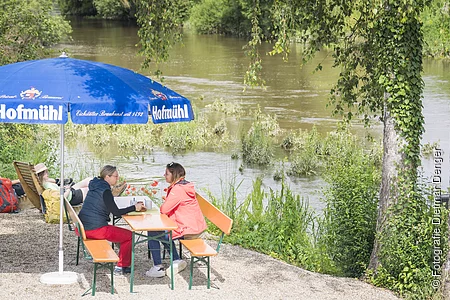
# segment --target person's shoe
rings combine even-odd
[[[66,178],[65,180],[64,178],[63,186],[72,186],[76,183],[73,180],[73,178]],[[57,178],[54,180],[57,182],[55,182],[59,187],[60,183],[60,179],[58,178]]]
[[[72,178],[68,178],[64,179],[64,186],[73,186],[75,183]]]
[[[118,267],[117,265],[114,269],[114,275],[122,275],[122,267]]]
[[[173,261],[173,271],[174,275],[180,272],[186,268],[187,264],[184,260],[177,260]],[[166,275],[170,277],[171,273],[170,266],[166,269]]]
[[[165,276],[165,272],[163,267],[161,266],[154,266],[144,274],[147,275],[145,276],[156,278],[164,277]]]
[[[116,266],[114,269],[114,274],[116,275],[120,275],[127,274],[131,273],[131,267],[122,267]]]
[[[125,190],[127,186],[127,184],[124,180],[124,182],[113,187],[112,188],[112,193],[114,197],[117,197],[121,195]]]

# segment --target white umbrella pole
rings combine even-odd
[[[64,124],[61,124],[60,135],[60,167],[61,171],[60,178],[60,206],[59,241],[59,246],[58,250],[59,256],[59,271],[43,274],[40,279],[41,283],[52,284],[71,284],[77,282],[77,274],[74,272],[64,272],[63,269],[63,230],[64,206]]]
[[[59,226],[60,224],[59,237],[59,273],[62,274],[63,272],[63,227],[64,209],[63,211],[64,205],[64,124],[61,125],[60,134],[60,216],[59,220],[60,218]]]

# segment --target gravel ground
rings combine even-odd
[[[139,244],[137,251],[134,293],[129,293],[129,275],[114,277],[116,294],[110,295],[109,276],[105,270],[98,271],[96,299],[142,299],[146,298],[163,299],[303,299],[311,300],[342,299],[375,299],[379,300],[398,299],[392,292],[372,286],[356,279],[334,277],[311,272],[295,267],[262,254],[227,244],[223,245],[218,256],[211,258],[211,289],[206,289],[206,269],[195,270],[192,290],[188,290],[189,272],[185,270],[175,276],[175,290],[170,289],[170,281],[168,277],[158,279],[148,278],[143,273],[153,265],[148,259],[144,244]],[[93,264],[83,259],[77,267],[75,263],[77,237],[64,226],[64,270],[76,272],[78,276],[78,282],[70,285],[50,285],[39,283],[41,274],[58,271],[59,224],[46,224],[42,215],[35,209],[26,209],[16,214],[0,214],[0,299],[26,299],[31,296],[35,299],[81,299],[81,295],[89,288],[93,274]],[[211,246],[216,242],[211,241]]]

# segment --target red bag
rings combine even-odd
[[[1,178],[0,176],[0,213],[7,213],[16,212],[18,208],[18,199],[12,186],[12,183],[10,179],[6,178]]]

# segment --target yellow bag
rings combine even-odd
[[[44,199],[46,207],[45,218],[46,222],[49,223],[59,223],[60,207],[60,195],[59,191],[50,189],[46,189],[42,194],[42,196]],[[63,214],[63,222],[67,222],[67,219],[65,214]]]

